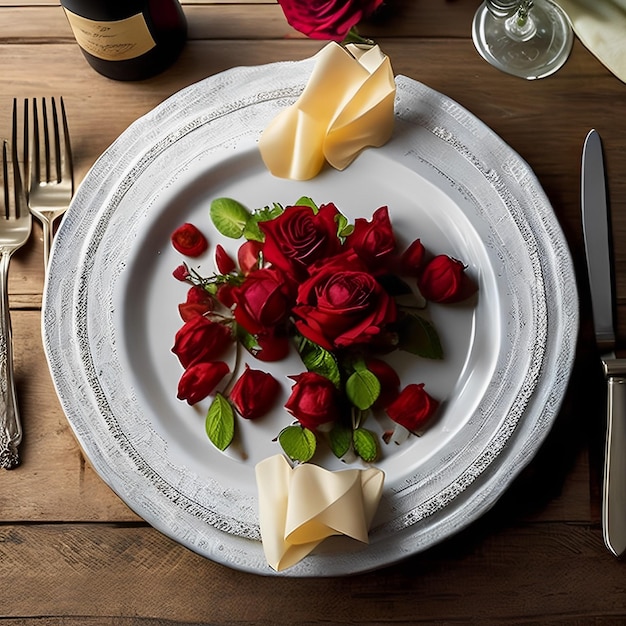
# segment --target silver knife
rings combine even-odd
[[[586,137],[583,149],[581,189],[582,222],[592,304],[594,329],[607,383],[607,423],[602,510],[602,523],[604,540],[607,547],[615,556],[622,556],[626,551],[626,359],[615,358],[615,337],[613,315],[613,287],[610,230],[610,218],[607,199],[603,151],[600,136],[595,130],[591,130]]]

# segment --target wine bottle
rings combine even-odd
[[[187,36],[187,23],[179,0],[60,0],[77,42],[90,65],[97,71],[107,77],[118,80],[139,80],[151,77],[166,69],[177,59],[185,44]]]

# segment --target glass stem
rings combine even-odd
[[[525,41],[533,37],[538,29],[530,13],[533,5],[533,0],[522,0],[516,12],[510,18],[506,19],[505,26],[508,35],[512,38],[521,41]]]

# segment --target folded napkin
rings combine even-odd
[[[626,82],[626,0],[555,0],[567,15],[578,38],[611,72],[621,80]]]
[[[368,543],[368,530],[377,509],[381,497],[385,473],[376,468],[362,469],[353,469],[331,472],[313,464],[300,464],[293,469],[283,455],[275,455],[256,464],[256,475],[259,498],[260,527],[264,551],[269,565],[278,572],[290,567],[305,557],[326,538],[335,535],[344,535]]]
[[[362,48],[355,44],[348,44],[345,48],[335,42],[330,42],[318,53],[314,69],[304,90],[297,102],[280,113],[263,132],[259,144],[262,158],[270,172],[278,177],[306,181],[317,175],[326,161],[335,168],[341,170],[348,166],[361,150],[368,146],[377,147],[383,145],[391,136],[394,120],[395,81],[389,59],[376,45]]]

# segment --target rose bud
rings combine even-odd
[[[188,268],[185,264],[181,264],[172,273],[173,277],[182,282],[185,282],[190,275]]]
[[[418,276],[424,261],[425,249],[420,239],[415,239],[401,255],[400,264],[400,268],[402,273],[409,276]]]
[[[424,425],[433,414],[438,407],[439,403],[428,394],[424,389],[424,384],[410,384],[402,390],[398,396],[386,409],[387,415],[395,422],[414,432]]]
[[[353,249],[366,265],[373,271],[384,270],[387,263],[395,251],[396,242],[388,212],[388,207],[384,206],[376,210],[369,222],[363,218],[357,218],[354,223],[354,232],[347,238],[345,246],[349,249]]]
[[[232,343],[230,328],[212,321],[203,316],[194,316],[182,326],[176,334],[172,352],[177,355],[182,366],[186,368],[196,362],[203,361],[209,361],[217,357]]]
[[[222,274],[225,275],[230,273],[236,269],[235,263],[221,245],[217,244],[215,251],[215,260],[218,271]]]
[[[203,304],[207,306],[207,311],[212,310],[213,306],[213,299],[210,293],[200,286],[196,285],[190,287],[187,293],[186,302],[189,303],[199,304]]]
[[[185,322],[190,320],[193,316],[202,315],[213,310],[214,301],[212,297],[206,290],[199,286],[193,285],[188,291],[186,301],[178,306],[180,316]]]
[[[325,377],[314,372],[307,372],[291,377],[295,382],[285,407],[300,423],[304,427],[314,431],[320,425],[328,422],[335,421],[339,418],[339,412],[337,406],[337,391],[333,383]]]
[[[418,279],[418,286],[423,296],[429,301],[441,303],[450,303],[459,302],[466,299],[476,291],[476,286],[465,273],[465,267],[462,262],[446,255],[440,255],[433,258],[426,266],[422,274]]]
[[[251,334],[265,333],[285,321],[290,312],[292,302],[292,298],[288,284],[284,275],[278,270],[274,268],[265,268],[251,272],[243,283],[232,290],[232,297],[236,306],[234,310],[235,319]]]
[[[199,362],[187,368],[179,380],[177,397],[181,400],[185,400],[191,405],[195,404],[208,396],[214,389],[221,380],[228,373],[229,368],[225,362],[218,361],[216,362]]]
[[[251,369],[247,364],[245,369],[234,385],[229,395],[230,399],[239,413],[246,419],[252,419],[257,418],[267,413],[275,402],[281,385],[271,374],[258,370]]]
[[[193,257],[197,257],[204,253],[208,247],[208,242],[204,235],[199,231],[197,227],[189,223],[185,223],[174,231],[171,236],[171,241],[174,248],[180,253],[186,256]]]
[[[373,358],[365,360],[367,369],[373,373],[379,381],[381,388],[380,394],[375,404],[380,407],[386,407],[398,397],[400,390],[400,378],[394,369],[386,362],[380,359]]]

